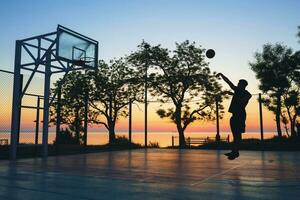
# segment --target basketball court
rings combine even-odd
[[[30,159],[21,159],[14,162],[6,161],[0,161],[0,199],[41,199],[45,200],[56,199],[123,199],[252,199],[268,199],[273,200],[278,199],[299,199],[300,191],[300,152],[271,152],[243,151],[237,160],[229,161],[223,155],[224,151],[206,150],[174,150],[143,149],[139,150],[107,152],[55,157],[49,157],[44,160],[40,158]]]
[[[299,199],[300,191],[300,152],[269,152],[247,151],[241,152],[241,157],[233,161],[229,161],[224,155],[224,151],[152,149],[145,149],[122,151],[115,151],[65,156],[48,157],[48,131],[50,106],[55,106],[56,112],[56,137],[60,133],[61,115],[61,88],[68,73],[77,70],[96,70],[98,59],[98,42],[86,36],[58,24],[56,31],[16,41],[15,64],[13,90],[12,127],[10,141],[10,161],[0,161],[0,199],[18,200],[23,199],[51,200],[61,199],[65,200],[128,199],[184,199],[268,199],[273,200],[280,199]],[[42,125],[42,143],[41,154],[44,158],[16,159],[18,147],[23,145],[20,141],[21,114],[22,109],[31,109],[36,110],[35,139],[34,145],[38,146],[39,125]],[[37,86],[31,82],[38,72],[43,78],[45,83],[38,85],[43,93],[29,93],[28,88]],[[88,107],[88,97],[85,102],[84,133],[84,142],[87,143]],[[24,96],[37,97],[37,104],[25,105],[22,101]],[[55,80],[60,79],[58,87],[54,87],[51,78]],[[207,51],[207,57],[211,58],[215,55],[214,51]],[[40,118],[40,109],[43,114],[43,119]],[[88,96],[88,92],[82,95]]]

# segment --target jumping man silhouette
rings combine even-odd
[[[232,113],[232,115],[230,119],[230,125],[234,140],[232,151],[229,153],[224,154],[229,157],[227,158],[231,160],[232,160],[238,157],[239,157],[239,147],[242,137],[242,133],[246,132],[245,131],[245,127],[246,113],[245,108],[247,105],[252,95],[246,90],[246,86],[249,85],[247,81],[243,79],[239,80],[238,85],[236,86],[224,75],[222,73],[218,73],[217,76],[222,78],[230,87],[234,92],[225,92],[228,94],[233,96],[230,105],[228,112]]]

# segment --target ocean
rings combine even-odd
[[[160,147],[172,146],[172,136],[178,136],[177,132],[148,132],[148,144],[151,142],[157,142]],[[90,145],[95,145],[106,144],[108,141],[108,132],[88,132],[88,139],[87,143]],[[21,132],[20,137],[20,143],[33,144],[35,140],[35,132]],[[186,132],[184,137],[215,137],[216,133],[214,132]],[[144,132],[140,131],[141,132],[132,132],[132,142],[137,143],[144,145]],[[249,132],[247,133],[243,133],[243,139],[254,138],[260,139],[260,132]],[[10,142],[10,132],[0,132],[0,139],[8,139]],[[55,139],[55,132],[49,132],[48,141],[50,145]],[[264,132],[264,139],[275,137],[275,132]],[[222,138],[226,138],[229,134],[231,141],[232,137],[230,132],[221,132],[220,134]],[[128,132],[116,132],[116,136],[123,136],[128,137]],[[39,142],[41,145],[42,139],[42,133],[39,133]],[[175,145],[178,145],[178,138],[175,138]]]

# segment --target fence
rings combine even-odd
[[[176,142],[172,140],[172,136],[177,136],[175,125],[168,120],[161,120],[156,113],[157,109],[161,108],[162,104],[154,100],[149,100],[148,105],[148,125],[149,131],[144,136],[144,110],[143,106],[129,103],[129,118],[121,119],[117,126],[117,130],[124,130],[118,131],[118,135],[123,135],[128,138],[131,142],[139,143],[143,145],[147,139],[147,144],[158,142],[161,147],[175,145]],[[22,102],[21,117],[21,123],[19,135],[19,147],[33,145],[37,147],[42,144],[42,134],[40,130],[42,126],[43,112],[41,105],[43,105],[43,99],[42,92],[37,88],[29,88]],[[13,73],[5,70],[0,70],[0,118],[1,122],[0,127],[0,157],[4,158],[8,158],[8,148],[10,144],[11,113],[13,77]],[[260,139],[268,138],[273,136],[275,132],[275,127],[272,119],[274,116],[261,105],[259,100],[261,96],[254,93],[247,107],[247,132],[242,136],[245,138],[250,138],[252,137]],[[218,133],[221,138],[227,137],[230,132],[229,121],[230,115],[227,111],[230,101],[228,100],[223,103],[225,110],[225,115],[215,116],[220,120],[212,121],[208,121],[196,122],[187,129],[186,134],[186,138],[202,138],[204,137],[215,138]],[[99,130],[90,127],[90,131],[85,131],[83,135],[83,140],[85,145],[97,145],[106,144],[108,141],[107,131],[103,129]],[[56,137],[60,127],[51,125],[48,142],[51,146]],[[37,85],[41,86],[41,77],[37,77],[35,81]],[[170,102],[168,105],[164,104],[164,107],[173,106]],[[23,78],[26,80],[29,77],[25,74]]]
[[[11,112],[12,100],[12,92],[13,78],[13,74],[7,71],[1,69],[0,74],[0,81],[1,79],[0,86],[0,137],[0,158],[8,158],[10,139]]]

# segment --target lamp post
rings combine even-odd
[[[145,116],[145,122],[144,126],[145,130],[145,148],[147,148],[147,127],[148,129],[147,124],[147,117],[148,109],[147,96],[148,80],[147,76],[148,64],[146,64],[145,77],[145,97],[144,101],[145,107],[145,111],[144,116],[145,114],[144,118]]]
[[[216,97],[216,132],[217,130],[216,137],[216,141],[219,142],[220,140],[220,136],[219,121],[219,107],[218,100]]]

